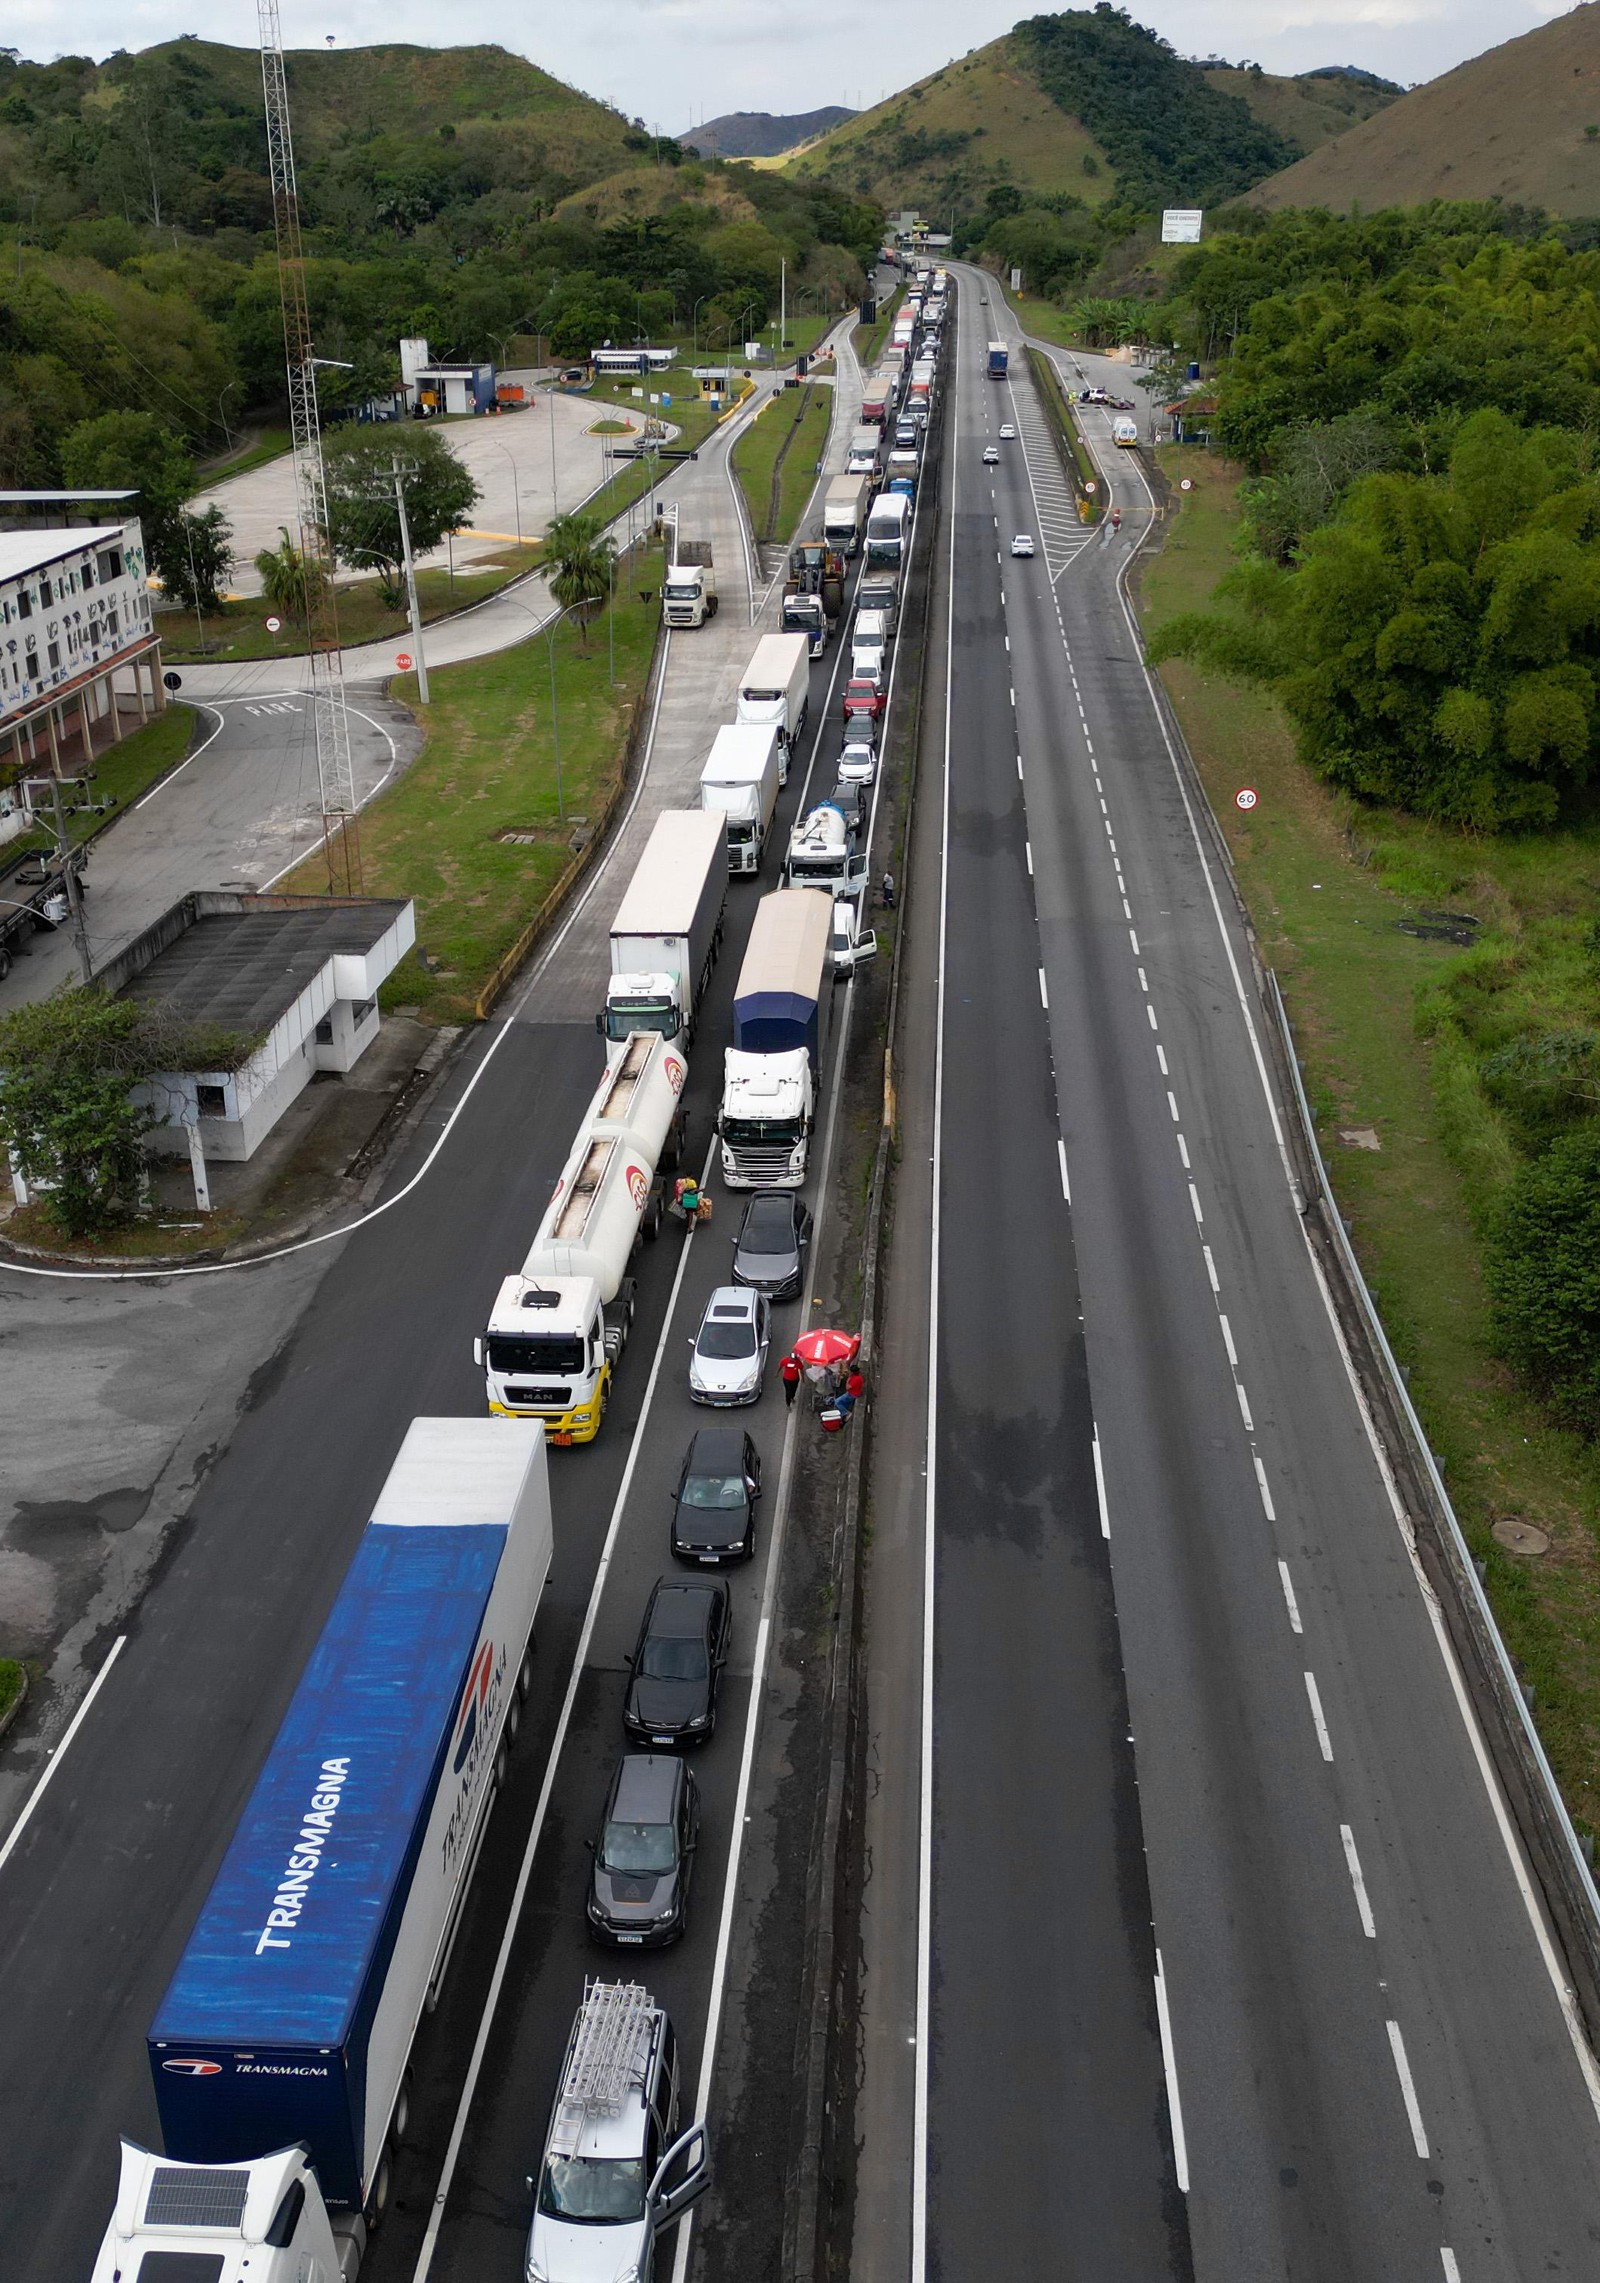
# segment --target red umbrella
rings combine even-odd
[[[815,1329],[802,1335],[795,1341],[794,1352],[811,1373],[825,1371],[854,1357],[860,1348],[860,1337],[837,1329]]]

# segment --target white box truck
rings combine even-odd
[[[822,535],[825,542],[852,556],[860,550],[872,489],[871,477],[859,474],[837,476],[830,484],[823,504]]]
[[[740,725],[775,726],[782,746],[780,783],[786,782],[790,760],[808,712],[811,643],[802,632],[767,635],[759,641],[740,680],[734,720]]]
[[[778,795],[782,754],[776,723],[726,725],[719,729],[700,775],[699,792],[701,810],[725,818],[728,868],[730,875],[755,875],[759,870]]]
[[[728,875],[724,830],[719,820],[699,810],[665,812],[658,817],[610,929],[611,972],[605,1005],[595,1023],[607,1043],[608,1060],[615,1060],[635,1032],[654,1031],[688,1045],[692,1040],[700,999],[721,942]]]
[[[677,1047],[654,1033],[638,1033],[603,1080],[581,1127],[519,1274],[503,1279],[485,1335],[474,1342],[474,1359],[485,1372],[488,1407],[494,1415],[542,1420],[550,1441],[562,1446],[594,1440],[603,1421],[612,1377],[632,1324],[635,1295],[628,1269],[638,1244],[657,1235],[665,1205],[661,1172],[676,1165],[681,1148],[686,1060]]]
[[[124,2141],[117,2201],[92,2279],[248,2276],[251,2283],[334,2283],[352,2276],[388,2197],[394,2148],[405,2132],[406,2078],[417,2028],[443,1977],[529,1680],[531,1632],[553,1553],[544,1439],[537,1425],[461,1418],[413,1419],[147,2035],[164,2158]]]

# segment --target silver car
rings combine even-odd
[[[765,1296],[756,1290],[732,1285],[713,1290],[692,1347],[688,1388],[693,1401],[712,1406],[733,1406],[754,1403],[761,1395],[770,1339],[770,1306]]]
[[[877,757],[874,746],[866,740],[857,739],[845,744],[838,758],[837,774],[839,783],[870,787],[875,775]]]

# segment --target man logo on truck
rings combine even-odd
[[[485,1708],[493,1666],[493,1644],[486,1640],[480,1649],[466,1689],[464,1705],[458,1726],[456,1746],[452,1764],[452,1773],[459,1775],[473,1748],[480,1719]]]

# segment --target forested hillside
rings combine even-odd
[[[426,333],[438,355],[503,357],[512,339],[541,335],[557,356],[697,315],[702,330],[775,305],[783,259],[792,285],[854,294],[880,224],[871,207],[834,189],[698,160],[501,49],[384,48],[291,54],[288,67],[318,350],[353,369],[325,376],[330,409],[393,383],[401,334]],[[247,410],[282,397],[282,346],[257,55],[189,38],[99,65],[78,57],[40,66],[0,54],[0,484],[59,482],[63,439],[76,424],[111,409],[151,410],[191,448],[213,447]]]

